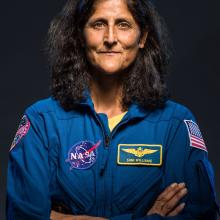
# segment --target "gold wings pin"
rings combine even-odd
[[[158,151],[159,150],[144,149],[143,149],[140,147],[136,148],[138,149],[132,148],[126,149],[122,149],[122,151],[132,154],[138,157],[142,157],[146,155],[147,154],[152,154]]]

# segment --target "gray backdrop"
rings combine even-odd
[[[220,72],[219,68],[220,58],[219,54],[220,44],[220,17],[219,13],[220,1],[216,0],[209,1],[205,0],[186,0],[182,1],[170,0],[155,0],[157,6],[159,10],[164,17],[169,28],[171,37],[173,41],[175,50],[169,84],[170,89],[173,99],[189,107],[196,117],[201,129],[209,150],[209,157],[214,167],[216,175],[216,186],[218,198],[220,198],[220,165],[219,158],[220,148],[219,144],[220,120],[220,94],[218,86],[220,82]],[[49,96],[49,76],[46,59],[43,48],[48,27],[50,21],[66,1],[62,0],[40,0],[36,1],[24,0],[22,1],[7,1],[1,2],[0,25],[1,35],[1,55],[0,59],[1,69],[1,84],[0,89],[1,101],[0,116],[1,114],[0,137],[1,148],[0,157],[1,164],[0,187],[0,219],[4,219],[5,196],[7,155],[9,147],[14,137],[19,122],[25,108],[37,100]]]

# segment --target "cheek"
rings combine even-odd
[[[87,30],[88,31],[84,31],[84,39],[85,49],[87,60],[91,63],[95,63],[97,59],[96,55],[95,51],[96,52],[99,47],[99,46],[102,41],[102,37],[98,34],[96,32]]]
[[[130,64],[130,63],[134,61],[135,57],[136,57],[139,50],[139,34],[135,33],[130,33],[132,34],[126,34],[126,35],[121,34],[119,40],[120,41],[124,51],[124,65],[126,66]]]
[[[118,39],[121,43],[122,47],[125,49],[133,49],[138,48],[139,44],[138,46],[140,34],[138,33],[132,32],[128,34],[123,34],[125,33],[121,32],[119,33],[118,34]]]
[[[86,32],[84,32],[85,42],[85,44],[88,50],[97,48],[100,44],[102,41],[102,35],[100,34],[95,33],[97,32],[88,31]]]

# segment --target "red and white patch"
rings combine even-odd
[[[187,128],[190,142],[190,146],[203,150],[207,152],[208,152],[208,151],[203,138],[200,130],[198,125],[193,121],[191,120],[184,120],[185,123]]]
[[[18,144],[23,137],[27,134],[30,127],[30,122],[26,115],[25,114],[22,118],[17,131],[14,139],[10,148],[10,151]]]

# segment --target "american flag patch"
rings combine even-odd
[[[191,120],[184,120],[185,123],[188,131],[190,142],[190,146],[203,150],[207,152],[209,151],[207,149],[201,133],[199,128],[197,124]]]

